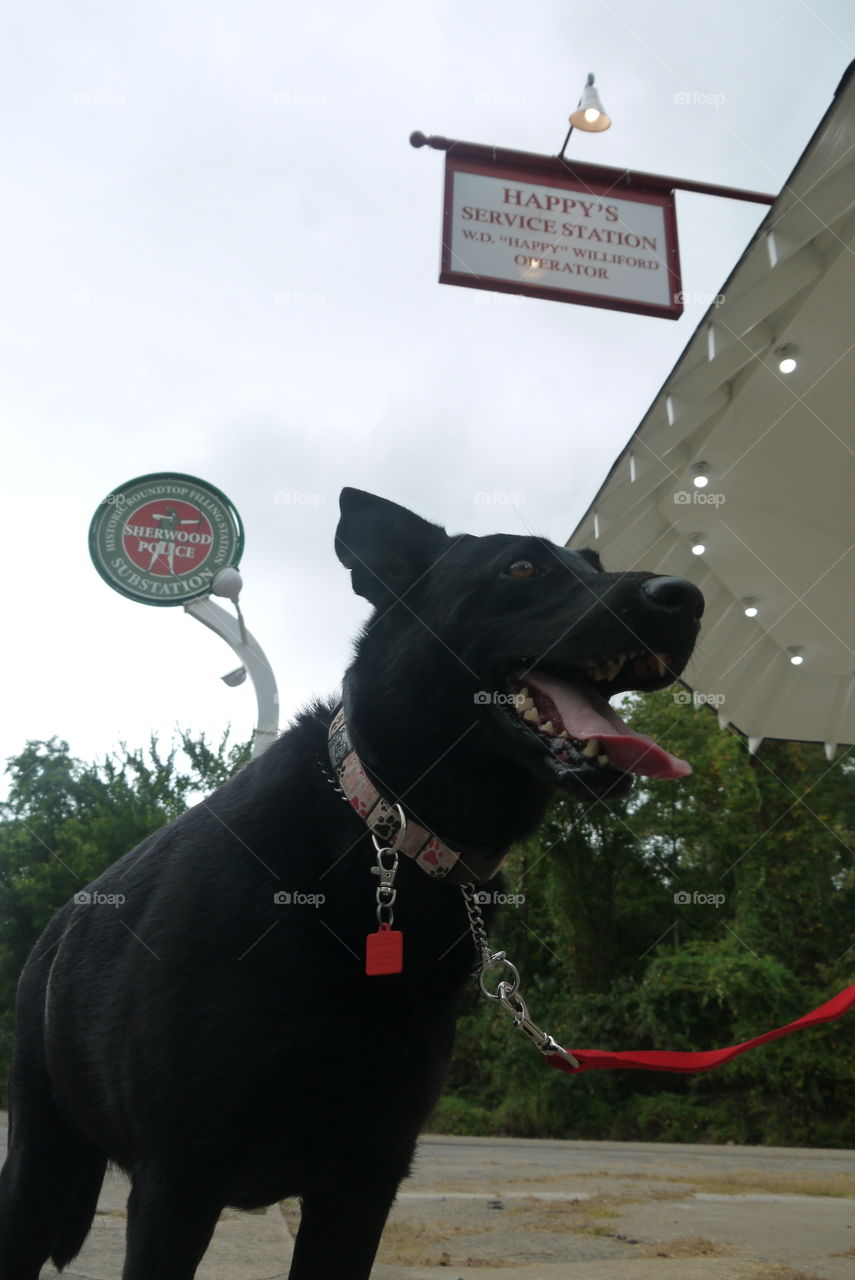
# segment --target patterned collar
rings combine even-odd
[[[340,787],[353,809],[365,822],[373,834],[385,845],[393,845],[400,831],[401,824],[397,805],[384,799],[369,778],[350,740],[343,706],[339,706],[333,716],[329,731],[329,757]],[[451,849],[437,837],[410,818],[407,818],[403,838],[398,848],[399,852],[412,859],[430,876],[438,879],[445,878],[461,858],[461,854]]]

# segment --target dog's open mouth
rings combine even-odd
[[[586,766],[606,772],[636,774],[657,779],[677,779],[692,773],[691,766],[624,722],[606,700],[612,694],[634,688],[648,691],[653,687],[662,687],[676,676],[667,655],[643,651],[587,663],[558,674],[528,665],[514,671],[507,681],[507,710],[517,727],[535,736],[559,766],[575,771]]]

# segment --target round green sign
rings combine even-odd
[[[90,555],[99,574],[114,590],[133,600],[156,606],[176,606],[210,594],[212,580],[219,569],[239,565],[244,539],[241,517],[226,496],[211,484],[181,473],[154,473],[124,483],[101,501],[88,530]]]

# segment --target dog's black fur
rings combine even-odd
[[[35,1280],[48,1256],[61,1268],[78,1253],[88,1233],[108,1159],[132,1175],[124,1280],[192,1280],[223,1206],[257,1207],[299,1194],[302,1213],[291,1280],[365,1280],[398,1185],[408,1171],[419,1128],[437,1098],[453,1047],[455,998],[475,962],[461,893],[402,857],[394,922],[405,934],[404,971],[396,976],[364,976],[364,937],[376,928],[374,854],[367,829],[322,773],[331,705],[317,704],[223,788],[117,861],[90,888],[126,899],[121,907],[69,904],[48,925],[20,979],[12,1090],[10,1150],[0,1181],[0,1280]],[[641,647],[669,654],[668,674],[642,687],[661,688],[682,671],[696,639],[701,596],[691,584],[641,573],[604,574],[594,553],[570,551],[530,536],[452,537],[405,509],[357,490],[344,490],[336,549],[358,592],[376,606],[344,681],[353,744],[381,790],[465,856],[456,881],[487,880],[510,844],[534,832],[557,781],[591,796],[622,786],[624,775],[583,761],[563,770],[531,735],[477,695],[501,691],[508,672],[536,664],[557,673],[590,659]],[[325,897],[322,906],[278,904],[278,890]]]

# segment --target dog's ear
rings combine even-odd
[[[341,491],[340,503],[341,516],[335,536],[336,554],[344,566],[351,571],[353,590],[378,607],[387,606],[407,591],[446,551],[451,540],[442,528],[425,520],[400,505],[358,489],[347,487]]]

